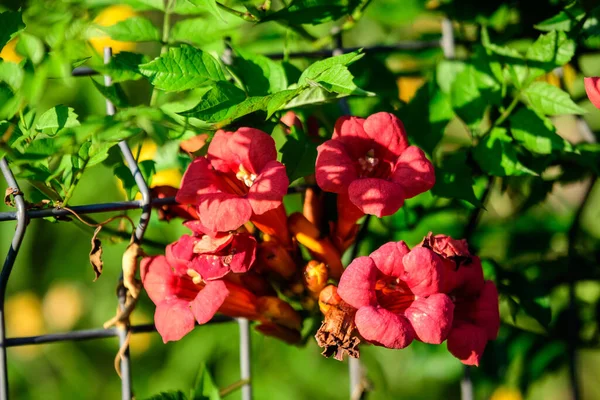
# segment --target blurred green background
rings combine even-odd
[[[533,190],[526,178],[510,178],[496,183],[472,241],[482,258],[492,258],[508,271],[526,278],[548,275],[560,280],[544,300],[552,314],[549,331],[525,313],[513,313],[511,302],[501,298],[503,324],[498,341],[489,344],[481,368],[470,370],[478,400],[569,399],[570,393],[567,369],[565,332],[568,297],[565,279],[565,265],[548,263],[567,253],[567,232],[590,179],[555,186],[546,200],[522,212],[515,200],[531,194],[513,189],[521,184],[525,190]],[[75,222],[32,220],[10,280],[6,312],[8,337],[36,335],[102,326],[116,311],[115,289],[126,240],[103,234],[105,272],[95,283],[88,259],[92,229]],[[10,390],[16,399],[119,399],[120,382],[112,364],[119,345],[116,338],[28,347],[9,349]],[[164,345],[157,334],[139,334],[131,338],[132,379],[136,398],[143,399],[165,390],[188,390],[202,362],[208,364],[220,388],[239,380],[238,353],[238,327],[234,322],[217,325],[200,327],[180,341]],[[347,363],[323,358],[314,341],[301,348],[288,346],[274,339],[252,334],[253,387],[256,399],[348,399]],[[366,346],[361,349],[363,363],[373,387],[368,399],[459,399],[463,366],[442,347],[415,343],[405,350],[395,351]],[[343,36],[345,46],[368,46],[440,37],[440,2],[416,0],[374,0],[359,24]],[[370,234],[360,248],[366,254],[387,240],[403,240],[413,246],[429,231],[460,237],[473,209],[425,194],[410,201],[399,213],[372,224]],[[409,102],[417,88],[432,75],[441,53],[440,49],[375,56],[358,77],[368,84],[363,88],[386,93],[377,100],[350,101],[352,112],[363,116],[383,106],[376,102],[387,97]],[[564,2],[535,0],[516,2],[450,2],[454,7],[443,9],[466,22],[460,26],[459,40],[469,40],[474,24],[484,21],[502,37],[515,38],[515,46],[527,46],[536,36],[532,25],[554,14]],[[226,31],[233,43],[259,53],[273,53],[310,47],[275,24],[254,25],[227,18],[228,24],[202,15],[204,22],[190,41],[218,54],[225,48],[221,38]],[[576,293],[583,321],[582,340],[578,352],[579,377],[583,399],[600,399],[600,350],[597,344],[600,288],[597,278],[579,281]],[[74,108],[80,118],[104,114],[104,100],[87,78],[50,80],[40,109],[63,103]],[[126,197],[111,169],[99,164],[87,170],[70,203],[76,205],[122,200]],[[45,19],[44,11],[53,7],[53,16],[63,9],[91,21],[108,1],[30,1],[25,4],[27,23],[43,31],[47,24],[60,24],[66,21]],[[589,112],[585,117],[594,131],[600,130],[600,113],[586,101],[581,77],[600,73],[599,53],[588,51],[578,57],[573,81],[556,78]],[[600,187],[595,188],[582,217],[582,243],[597,254],[600,237]],[[154,214],[145,237],[165,247],[184,231],[178,222],[159,222]],[[157,171],[171,170],[163,178],[178,176],[165,161],[173,148],[144,147],[148,157],[157,160]],[[574,143],[583,141],[574,116],[556,119],[560,134]],[[148,102],[151,87],[144,82],[128,82],[125,88],[134,105]],[[152,323],[153,305],[144,295],[132,318],[133,323]],[[447,146],[451,147],[468,140],[461,124],[454,120],[446,130]],[[0,225],[0,248],[5,254],[14,231],[13,221]],[[93,55],[93,50],[81,37],[72,51]],[[377,63],[387,65],[392,76],[381,77],[373,67]],[[140,45],[137,50],[156,56],[158,47]],[[157,12],[139,10],[159,25],[161,17]],[[318,36],[332,27],[329,23],[311,29]],[[491,262],[484,263],[491,278],[498,272]],[[419,211],[434,204],[440,206],[423,216]],[[25,194],[36,191],[25,182],[21,182]],[[480,197],[485,182],[477,182],[476,192]],[[160,247],[145,247],[149,253],[160,253]],[[468,47],[459,46],[457,55],[466,54]],[[99,221],[112,213],[92,216]],[[139,212],[127,212],[135,220]],[[19,2],[5,4],[13,9]],[[227,398],[241,398],[237,392]]]

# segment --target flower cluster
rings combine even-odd
[[[284,165],[278,161],[275,142],[268,134],[254,128],[241,128],[234,132],[217,131],[209,145],[205,156],[193,159],[183,177],[180,188],[158,187],[155,194],[163,197],[176,194],[177,206],[160,206],[160,218],[182,217],[190,232],[168,246],[164,255],[145,258],[142,263],[142,282],[150,298],[156,305],[155,324],[164,341],[178,340],[193,329],[194,325],[206,323],[217,313],[254,320],[258,331],[294,344],[302,341],[303,317],[323,313],[325,319],[315,338],[326,354],[341,359],[344,353],[357,357],[359,343],[366,342],[391,348],[404,348],[415,340],[437,345],[447,340],[449,351],[466,364],[477,364],[488,340],[495,339],[499,324],[497,292],[493,283],[484,281],[480,260],[469,253],[466,242],[432,234],[411,250],[404,242],[387,243],[367,257],[357,257],[345,269],[340,257],[356,240],[360,220],[366,213],[380,217],[393,214],[403,206],[405,200],[431,189],[435,181],[433,166],[420,149],[409,144],[402,122],[390,113],[377,113],[367,118],[343,117],[337,121],[331,140],[322,141],[314,119],[309,125],[309,137],[319,143],[314,175],[306,176],[302,211],[287,212],[282,203],[290,185]],[[303,129],[303,123],[292,113],[287,113],[281,121],[292,129]]]

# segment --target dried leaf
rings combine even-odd
[[[354,317],[356,310],[343,301],[338,305],[332,306],[328,309],[323,322],[315,337],[318,345],[323,348],[322,355],[327,357],[333,356],[336,360],[343,361],[344,354],[358,359],[360,355],[358,347],[360,340],[356,333],[356,327],[354,323]]]
[[[141,289],[141,282],[136,279],[137,265],[137,259],[142,253],[139,244],[133,241],[131,242],[125,251],[122,258],[123,284],[128,290],[132,297],[136,300]]]
[[[95,282],[101,274],[103,269],[103,265],[102,256],[103,251],[101,242],[98,236],[102,228],[102,224],[95,229],[91,242],[92,248],[89,255],[90,262],[94,270],[95,276]]]
[[[5,191],[5,195],[4,200],[5,204],[10,207],[15,207],[14,199],[13,196],[19,195],[23,193],[17,188],[8,187]]]

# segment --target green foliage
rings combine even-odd
[[[10,11],[5,11],[0,14],[0,48],[4,47],[17,33],[25,28],[22,18],[22,12],[18,11],[14,12]]]
[[[142,17],[133,17],[117,23],[117,24],[110,26],[100,28],[105,32],[113,39],[123,41],[123,40],[137,42],[156,41],[160,41],[160,34],[158,30],[149,19]]]

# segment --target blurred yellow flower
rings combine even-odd
[[[53,284],[43,299],[42,311],[47,324],[55,330],[64,331],[70,330],[77,323],[81,316],[83,311],[83,296],[80,289],[74,284],[66,282]]]
[[[398,78],[397,83],[399,91],[399,97],[403,102],[407,103],[413,98],[420,87],[425,83],[425,79],[421,77],[406,76]]]
[[[105,27],[111,26],[117,23],[138,15],[130,6],[124,5],[113,5],[100,12],[94,20],[94,24]],[[114,54],[124,51],[133,51],[137,45],[133,42],[125,42],[113,40],[109,36],[102,32],[98,28],[94,28],[94,35],[89,39],[90,43],[96,51],[102,54],[104,47],[111,47]]]
[[[149,349],[154,337],[157,336],[152,332],[150,333],[141,333],[135,334],[130,336],[130,351],[132,356],[137,356],[142,354]],[[130,320],[133,325],[145,324],[149,323],[153,323],[153,318],[147,315],[137,308],[130,316]]]
[[[42,334],[46,331],[41,310],[42,308],[39,297],[34,292],[28,291],[15,294],[9,297],[5,305],[5,312],[7,335],[9,337],[34,336]],[[39,353],[41,349],[40,346],[25,346],[23,347],[17,347],[11,350],[16,354],[23,357],[32,357]]]
[[[490,398],[490,400],[522,400],[523,398],[519,390],[515,388],[503,387],[498,387],[494,392]]]
[[[5,61],[9,62],[18,63],[24,58],[16,52],[16,45],[18,41],[18,38],[13,38],[4,46],[0,52],[0,58]]]

